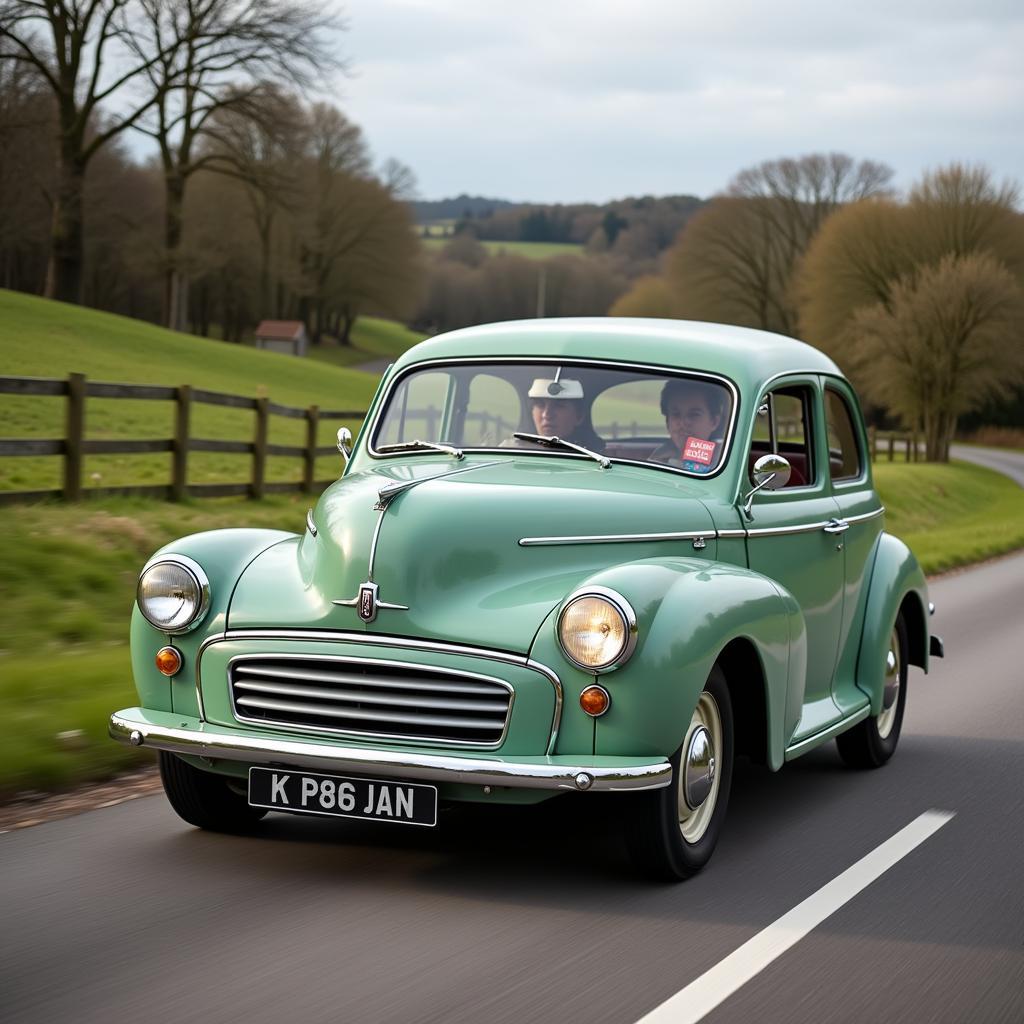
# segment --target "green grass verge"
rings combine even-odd
[[[482,240],[481,244],[492,254],[503,252],[524,257],[528,259],[541,260],[564,254],[583,255],[585,250],[580,243],[558,243]],[[428,252],[440,252],[453,238],[432,237],[420,239]]]
[[[257,502],[230,499],[174,504],[124,499],[70,506],[54,503],[0,509],[0,524],[5,540],[5,557],[0,562],[0,615],[5,625],[0,654],[0,719],[6,723],[4,744],[0,744],[0,799],[26,789],[58,788],[111,775],[147,756],[106,739],[106,721],[110,711],[136,703],[128,659],[127,632],[138,569],[153,550],[176,537],[201,530],[235,526],[256,526],[301,531],[309,498],[289,494]],[[887,529],[908,541],[928,572],[936,572],[1024,546],[1024,490],[994,472],[960,462],[947,466],[879,464],[874,469],[887,514]],[[84,733],[80,746],[67,746],[57,735],[75,729]]]
[[[1024,490],[1007,477],[983,467],[963,462],[954,462],[947,465],[924,464],[876,463],[874,469],[876,484],[886,508],[886,529],[901,538],[912,548],[926,573],[933,574],[986,559],[1024,546]]]
[[[301,407],[366,409],[378,378],[343,366],[398,354],[422,337],[397,324],[370,318],[356,322],[354,342],[364,347],[329,350],[322,358],[302,359],[169,331],[137,320],[0,290],[0,349],[4,374],[63,378],[78,371],[95,380],[192,386],[253,397],[267,395],[278,404]],[[93,439],[170,438],[173,434],[173,402],[89,399],[86,408],[86,437]],[[0,395],[0,436],[11,438],[63,437],[65,402],[60,398]],[[170,477],[171,454],[86,456],[83,477],[85,487],[167,483]],[[0,490],[52,489],[61,485],[62,459],[56,456],[0,458]],[[253,440],[253,413],[195,403],[192,410],[192,436],[224,440]],[[251,457],[243,454],[194,452],[189,457],[189,479],[191,483],[244,482],[251,478]],[[304,421],[271,416],[269,441],[273,444],[304,445]],[[298,481],[301,477],[301,461],[296,458],[271,457],[267,465],[268,481]],[[340,421],[322,422],[317,443],[331,445]],[[332,456],[318,462],[317,478],[328,479],[337,471],[337,459]],[[347,424],[355,433],[360,422],[358,417]]]
[[[5,557],[0,563],[0,614],[5,624],[0,655],[0,721],[4,721],[4,740],[0,747],[0,800],[27,789],[59,789],[84,780],[103,779],[149,756],[108,740],[105,726],[111,711],[137,703],[129,663],[127,632],[138,569],[155,549],[179,536],[207,529],[244,525],[301,531],[309,497],[287,495],[256,502],[228,499],[174,505],[127,499],[75,506],[52,503],[0,509],[0,525],[5,535]],[[81,729],[85,736],[69,746],[58,734]]]

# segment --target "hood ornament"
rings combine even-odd
[[[340,606],[355,607],[359,616],[364,622],[369,623],[374,621],[379,609],[394,610],[409,610],[409,606],[381,601],[379,597],[379,586],[371,580],[367,580],[360,585],[357,596],[350,599],[333,599],[332,604]]]

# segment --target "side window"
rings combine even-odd
[[[862,469],[862,464],[853,417],[847,403],[842,395],[830,388],[826,388],[826,415],[830,471],[833,481],[854,479],[860,476]]]
[[[772,452],[784,455],[793,469],[786,489],[807,486],[815,482],[816,476],[813,455],[813,425],[811,415],[813,394],[810,388],[803,386],[781,388],[770,393],[758,412],[755,424],[748,470],[752,472],[753,463],[761,455]]]

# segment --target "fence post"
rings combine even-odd
[[[178,502],[185,500],[188,494],[187,477],[187,465],[189,441],[191,396],[192,389],[190,385],[182,385],[177,388],[174,446],[172,454],[172,470],[171,493],[172,500]]]
[[[877,428],[873,425],[868,428],[869,452],[869,461],[877,461]]]
[[[888,439],[888,462],[894,462],[894,449],[895,435],[890,432]]]
[[[905,440],[906,452],[906,462],[912,462],[912,444],[916,446],[916,436],[908,434]]]
[[[250,496],[254,499],[260,499],[264,497],[269,411],[269,399],[265,397],[256,398],[252,477]]]
[[[314,404],[310,406],[306,412],[307,428],[302,487],[304,492],[311,493],[314,488],[316,454],[319,414],[319,406]]]
[[[86,375],[79,373],[70,373],[68,379],[68,398],[66,410],[65,451],[63,496],[66,501],[76,501],[82,498],[83,444],[84,436],[86,389]]]

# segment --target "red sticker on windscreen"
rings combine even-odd
[[[700,463],[706,465],[711,465],[716,447],[716,442],[691,436],[687,438],[683,453],[683,459]]]

